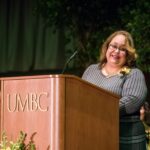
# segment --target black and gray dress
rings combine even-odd
[[[120,102],[119,100],[120,114],[120,150],[146,150],[146,143],[145,130],[143,124],[140,120],[140,108],[143,104],[145,100],[147,92],[147,89],[144,76],[142,72],[138,69],[136,68],[132,68],[130,73],[125,75],[116,74],[116,75],[110,77],[106,77],[101,71],[99,65],[100,64],[93,64],[88,67],[85,71],[82,77],[82,79],[94,84],[118,95],[121,97]]]

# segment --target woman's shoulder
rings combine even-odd
[[[85,76],[92,73],[93,75],[93,72],[96,72],[100,70],[99,63],[95,64],[92,64],[87,67],[83,74],[83,76]]]
[[[131,74],[143,74],[142,70],[138,68],[131,68]]]
[[[99,69],[99,63],[95,64],[90,64],[88,67],[88,68],[93,69]]]
[[[130,69],[133,71],[131,72],[142,72],[141,69],[137,68],[138,67],[134,67]]]
[[[131,70],[129,74],[127,75],[130,76],[134,76],[142,78],[144,78],[144,74],[141,69],[137,68],[131,68]]]

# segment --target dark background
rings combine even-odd
[[[75,50],[79,50],[81,52],[71,60],[66,68],[65,73],[75,74],[76,75],[81,76],[84,70],[89,64],[97,62],[99,58],[99,48],[108,35],[117,30],[127,30],[132,34],[135,41],[135,46],[139,54],[139,58],[137,63],[139,68],[144,72],[149,90],[150,88],[150,41],[149,43],[150,35],[150,2],[146,0],[92,0],[29,0],[0,0],[0,76],[18,76],[23,75],[46,74],[57,74],[61,73],[65,65],[65,63]]]

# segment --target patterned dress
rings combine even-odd
[[[147,89],[144,76],[142,72],[138,69],[136,68],[132,68],[130,73],[125,75],[122,75],[118,74],[108,77],[105,76],[101,71],[99,64],[93,64],[88,67],[83,74],[82,79],[87,81],[102,88],[118,95],[121,97],[119,101],[120,117],[120,150],[146,150],[146,144],[145,129],[143,124],[141,120],[140,119],[140,108],[143,104],[145,100],[147,93]]]

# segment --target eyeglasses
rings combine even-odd
[[[126,49],[121,47],[117,47],[116,45],[110,44],[109,43],[109,48],[111,48],[113,50],[119,50],[121,52],[126,52],[127,50]]]

